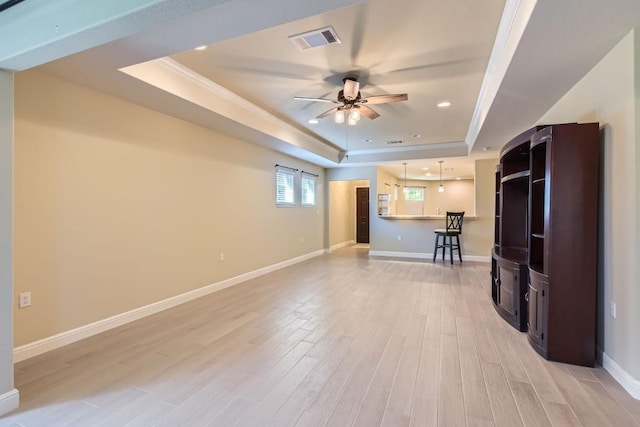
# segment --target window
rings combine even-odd
[[[294,182],[295,172],[296,171],[282,168],[276,168],[276,205],[281,206],[294,205]]]
[[[311,206],[315,205],[315,175],[310,174],[303,172],[301,178],[301,201],[302,205]]]
[[[408,201],[424,201],[424,189],[419,187],[406,187],[404,188],[405,194],[405,200]]]
[[[403,190],[404,200],[405,198],[404,207],[404,214],[409,215],[424,215],[424,187],[404,187]]]

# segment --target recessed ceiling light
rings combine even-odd
[[[432,174],[428,172],[429,173],[424,174],[427,176],[432,176]]]
[[[364,139],[365,144],[366,143],[370,143],[374,141],[371,139]]]
[[[308,123],[313,124],[317,124],[320,122],[316,119],[310,119],[309,118]]]
[[[461,177],[456,177],[456,180],[461,180]]]
[[[437,104],[437,107],[441,108],[445,108],[451,106],[451,102],[449,101],[442,101]]]
[[[201,45],[203,46],[199,46],[195,48],[195,50],[202,51],[207,49],[209,47],[206,45]]]
[[[417,133],[415,134],[414,135],[413,133],[412,138],[420,138],[421,136],[421,134]]]
[[[422,170],[426,171],[430,169],[428,167],[424,167],[423,166]]]

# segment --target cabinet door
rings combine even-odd
[[[513,315],[515,311],[514,288],[518,283],[518,279],[517,274],[510,268],[500,265],[498,265],[499,283],[499,304],[504,310]]]
[[[545,307],[547,303],[548,292],[547,291],[548,281],[534,273],[530,274],[528,292],[528,328],[530,337],[539,345],[544,348],[545,346],[545,329],[546,325],[545,316]]]

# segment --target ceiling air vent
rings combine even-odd
[[[301,51],[305,51],[314,48],[332,44],[341,43],[341,41],[334,29],[331,26],[307,32],[295,35],[289,36],[289,38],[296,47]]]
[[[404,141],[402,140],[389,140],[385,142],[387,143],[385,144],[392,145],[403,144]]]

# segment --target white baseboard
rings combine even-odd
[[[640,380],[636,379],[627,372],[605,353],[603,353],[603,366],[605,370],[607,370],[616,381],[621,384],[624,389],[634,398],[640,401]]]
[[[33,357],[106,331],[154,314],[243,282],[298,263],[323,254],[324,250],[319,250],[295,258],[265,267],[194,290],[104,319],[46,338],[15,348],[13,354],[14,363]]]
[[[18,390],[14,388],[14,389],[6,393],[0,395],[0,416],[1,416],[10,412],[19,407],[19,394]]]
[[[355,242],[354,240],[350,240],[332,246],[328,249],[327,253],[330,253],[336,250],[355,244]]]
[[[429,260],[433,258],[433,253],[425,253],[403,252],[381,251],[369,251],[369,256],[390,257],[404,258],[419,259],[425,259]],[[490,263],[492,258],[488,256],[464,255],[463,253],[462,257],[463,261],[470,261]],[[445,260],[451,260],[448,254],[445,255]],[[441,255],[437,257],[436,261],[442,260]],[[454,254],[454,261],[458,259]]]

